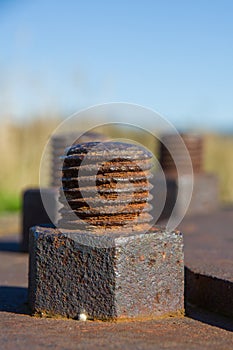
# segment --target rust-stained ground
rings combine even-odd
[[[18,236],[14,236],[11,229],[11,235],[2,235],[0,239],[0,349],[76,349],[192,349],[201,349],[222,350],[233,349],[233,320],[228,318],[186,305],[188,316],[179,318],[169,318],[150,321],[143,321],[112,323],[108,322],[93,322],[89,321],[85,323],[79,321],[35,318],[28,315],[27,300],[27,275],[28,255],[17,252],[17,242]],[[231,283],[233,272],[233,239],[232,235],[233,217],[233,210],[228,209],[210,216],[186,219],[181,226],[185,236],[185,264],[197,274],[208,275],[212,281],[224,280],[227,284]],[[222,292],[219,300],[228,302]]]
[[[110,323],[81,322],[68,320],[37,319],[22,315],[3,313],[0,314],[1,331],[0,335],[1,347],[3,350],[14,349],[22,350],[29,349],[115,349],[174,349],[185,350],[189,349],[232,350],[233,344],[233,333],[189,318],[174,318],[155,321],[123,323],[116,324]]]

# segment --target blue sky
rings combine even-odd
[[[0,0],[0,99],[1,109],[5,115],[11,115],[18,120],[49,111],[57,112],[67,115],[85,107],[98,103],[125,101],[143,105],[156,110],[166,117],[177,126],[233,130],[233,1],[229,0],[127,0],[110,1],[40,0]]]

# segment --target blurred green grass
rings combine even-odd
[[[21,202],[20,197],[18,193],[9,193],[11,192],[1,190],[0,193],[0,214],[2,215],[6,213],[16,212],[20,210],[21,204]]]
[[[14,124],[8,121],[2,122],[0,125],[0,167],[0,213],[13,212],[20,210],[21,200],[21,193],[25,188],[38,186],[39,182],[39,170],[42,153],[45,145],[51,133],[59,123],[59,119],[39,118],[23,124]]]
[[[12,123],[2,123],[0,130],[0,162],[1,166],[0,175],[0,213],[13,212],[20,210],[21,194],[24,188],[31,187],[38,187],[39,183],[39,169],[42,153],[45,145],[49,137],[61,120],[54,118],[40,118],[24,124],[16,125]],[[205,134],[204,169],[209,172],[214,173],[219,177],[220,185],[220,193],[222,202],[227,203],[233,203],[233,136],[220,135],[216,134]],[[126,130],[118,130],[113,127],[104,130],[104,133],[115,138],[116,133],[118,137],[133,139],[143,144],[151,150],[157,152],[157,145],[154,141],[153,137],[143,135],[140,131]]]

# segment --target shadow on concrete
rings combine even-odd
[[[0,286],[0,312],[8,312],[20,314],[29,314],[28,304],[27,303],[28,293],[28,289],[23,287],[11,286]]]
[[[215,277],[209,276],[202,274],[196,273],[185,266],[185,307],[186,315],[189,317],[207,324],[221,328],[229,331],[233,331],[233,283],[229,281],[219,279]]]
[[[186,316],[193,319],[209,325],[213,326],[229,331],[233,332],[233,320],[229,318],[210,312],[206,310],[201,309],[190,304],[186,303],[186,308],[185,306],[186,312]]]

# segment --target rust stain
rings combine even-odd
[[[118,142],[90,142],[72,146],[64,158],[62,173],[63,173],[62,181],[63,187],[62,191],[65,195],[65,199],[61,194],[60,200],[64,207],[60,210],[62,218],[59,223],[64,228],[81,228],[85,223],[94,229],[99,231],[109,229],[113,230],[121,229],[125,229],[146,231],[153,217],[148,213],[153,209],[149,202],[152,198],[149,190],[153,187],[150,183],[152,163],[152,154],[143,148],[139,146]]]
[[[186,153],[180,142],[180,137],[181,137],[189,153],[192,163],[194,173],[200,173],[203,169],[203,153],[204,141],[202,135],[190,134],[186,134],[184,133],[179,136],[175,134],[164,135],[160,144],[160,161],[162,168],[167,176],[177,176],[177,170],[176,166],[179,165],[179,171],[183,173],[188,173],[189,169],[187,166]],[[167,146],[173,150],[173,157],[171,154],[166,146]],[[175,154],[176,165],[173,158]]]

